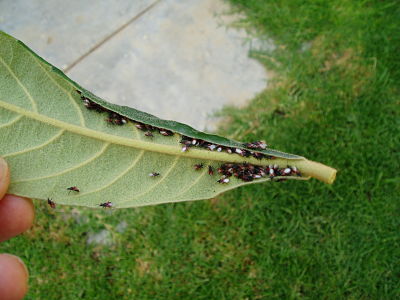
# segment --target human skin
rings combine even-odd
[[[10,180],[10,176],[9,169],[5,160],[0,157],[0,243],[20,234],[31,227],[34,219],[34,208],[32,200],[12,195],[6,194]],[[20,258],[10,254],[0,254],[0,299],[5,300],[15,300],[22,299],[25,295],[28,289],[28,271],[25,265]]]

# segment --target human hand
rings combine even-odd
[[[8,167],[5,161],[0,156],[0,243],[23,232],[31,227],[34,217],[34,209],[32,201],[28,199],[6,194],[10,180],[10,176]],[[0,299],[5,300],[15,300],[22,299],[26,293],[28,288],[28,271],[21,259],[15,256],[8,254],[0,254]]]

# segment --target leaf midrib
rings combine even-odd
[[[130,139],[113,135],[99,131],[64,122],[32,111],[28,111],[18,106],[11,104],[0,99],[0,107],[1,107],[40,122],[66,130],[70,132],[85,136],[102,141],[148,151],[171,155],[209,160],[220,161],[242,162],[244,161],[242,157],[226,153],[219,153],[191,148],[188,152],[182,152],[179,145],[173,146],[175,145],[156,144],[156,143],[143,140]],[[288,162],[288,159],[284,158],[279,158],[272,160],[278,164],[280,161],[284,164]],[[246,161],[256,164],[260,164],[260,162],[254,158],[247,158]]]

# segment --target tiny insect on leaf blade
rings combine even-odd
[[[67,188],[67,190],[72,191],[78,192],[79,194],[80,190],[79,188],[75,186],[70,186],[72,187]]]
[[[47,198],[47,202],[52,209],[55,209],[56,207],[56,205],[54,201],[51,200],[53,199]]]

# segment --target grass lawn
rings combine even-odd
[[[400,293],[400,69],[400,3],[396,0],[379,1],[321,0],[229,0],[246,17],[240,25],[256,33],[273,39],[278,47],[273,51],[252,51],[253,55],[275,74],[273,82],[244,109],[228,108],[219,113],[228,119],[220,133],[239,140],[265,139],[273,148],[301,155],[337,168],[339,172],[335,184],[327,185],[313,180],[306,182],[291,181],[247,186],[224,194],[216,199],[123,210],[94,210],[63,207],[52,210],[44,203],[36,202],[37,212],[36,223],[30,231],[1,245],[0,251],[20,255],[28,265],[31,273],[29,299],[400,299]],[[109,234],[110,243],[105,245],[86,245],[88,235],[105,229]]]

